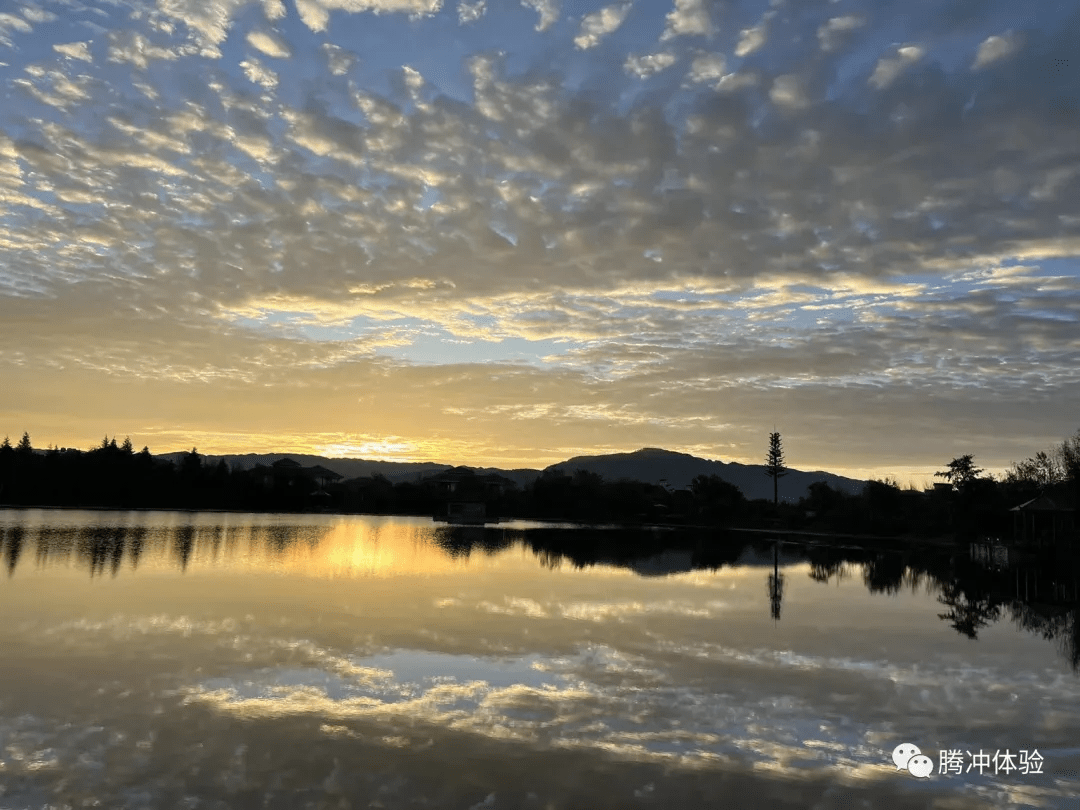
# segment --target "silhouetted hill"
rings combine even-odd
[[[267,465],[284,458],[291,458],[306,467],[320,465],[341,475],[347,479],[382,475],[394,483],[417,480],[421,477],[432,475],[444,470],[452,469],[452,465],[430,462],[401,462],[346,458],[330,458],[307,454],[283,453],[251,454],[205,455],[203,465],[216,465],[223,457],[229,466],[250,469],[259,464]],[[493,472],[507,477],[523,488],[539,475],[540,470],[528,469],[505,470],[494,468],[472,468],[478,474]],[[156,456],[177,463],[186,453],[175,452]]]
[[[626,479],[666,485],[674,489],[688,488],[697,475],[714,475],[737,486],[748,499],[772,498],[772,481],[764,473],[764,466],[721,462],[657,448],[645,448],[634,452],[592,456],[578,456],[545,468],[570,474],[580,468],[600,475],[607,481]],[[204,464],[214,465],[223,457],[229,466],[249,469],[258,464],[268,465],[282,458],[291,458],[304,466],[321,465],[348,478],[382,475],[394,483],[412,481],[452,468],[449,464],[429,462],[402,462],[344,458],[333,458],[304,454],[271,453],[215,456],[204,456]],[[820,471],[809,472],[792,469],[780,481],[780,500],[795,502],[807,493],[809,485],[817,481],[825,481],[830,487],[853,494],[860,492],[865,482]],[[479,474],[493,472],[513,480],[521,488],[528,486],[542,471],[531,469],[472,468]],[[157,456],[178,463],[184,453],[176,452]]]
[[[634,452],[603,455],[575,457],[546,468],[571,474],[579,468],[598,474],[608,481],[626,479],[665,484],[674,489],[688,488],[695,477],[701,475],[714,475],[738,487],[748,499],[766,498],[771,500],[773,496],[773,481],[764,474],[765,465],[748,465],[703,459],[692,455],[655,448],[644,448]],[[824,480],[832,488],[851,493],[859,493],[866,482],[821,471],[808,472],[791,469],[780,481],[780,498],[784,501],[796,501],[807,494],[810,484]]]

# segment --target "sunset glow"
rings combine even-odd
[[[1080,401],[1080,62],[1074,54],[1080,18],[1075,4],[939,3],[652,2],[561,4],[555,0],[156,0],[15,0],[0,15],[0,438],[29,431],[36,445],[91,447],[113,434],[160,453],[193,447],[206,454],[282,452],[539,469],[577,455],[660,447],[719,460],[761,464],[770,430],[781,430],[791,467],[920,482],[963,452],[993,473],[1075,432]]]

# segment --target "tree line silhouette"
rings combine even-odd
[[[423,515],[444,514],[449,499],[483,501],[488,516],[554,519],[588,522],[663,523],[896,536],[1010,535],[1013,523],[1012,507],[1041,496],[1050,497],[1066,512],[1080,504],[1080,431],[1057,445],[1015,464],[999,479],[983,473],[970,454],[951,460],[937,475],[945,480],[931,488],[901,487],[895,480],[871,480],[857,493],[844,492],[817,481],[797,503],[761,499],[749,501],[736,486],[716,476],[697,476],[686,490],[638,481],[609,481],[582,468],[571,474],[549,469],[524,489],[514,486],[484,487],[485,478],[466,468],[454,468],[459,477],[452,495],[426,480],[392,482],[382,476],[330,482],[261,466],[250,469],[230,468],[223,459],[211,465],[194,448],[174,461],[153,456],[147,447],[136,453],[129,439],[106,438],[90,451],[66,448],[34,449],[26,432],[14,447],[6,437],[0,445],[0,504],[15,506],[68,506],[123,508],[212,509],[252,511],[320,511]],[[786,470],[779,432],[771,433],[765,471],[777,489]]]

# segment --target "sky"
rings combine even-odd
[[[725,461],[763,462],[771,430],[781,431],[790,467],[918,481],[963,453],[995,473],[1080,429],[1080,9],[1075,3],[981,0],[792,2],[467,0],[0,0],[0,434],[86,449],[115,434],[160,452],[198,447],[200,453],[281,452],[535,468],[578,455],[661,447]]]

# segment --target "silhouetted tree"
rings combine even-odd
[[[1068,473],[1062,448],[1058,447],[1049,452],[1041,451],[1021,462],[1014,462],[1006,473],[1003,483],[1012,491],[1024,498],[1053,487],[1067,479]]]
[[[2,496],[8,487],[8,480],[15,462],[15,451],[6,435],[0,446],[0,496]]]
[[[1080,429],[1073,436],[1066,439],[1057,447],[1064,473],[1063,489],[1068,499],[1070,499],[1074,508],[1080,508]]]
[[[871,531],[880,532],[897,532],[907,528],[902,512],[902,493],[896,482],[886,479],[882,481],[876,480],[868,481],[863,490],[863,494],[869,514],[869,527]]]
[[[778,479],[789,472],[785,466],[780,432],[772,432],[770,436],[770,444],[766,459],[766,465],[765,474],[773,479],[774,485],[774,508],[778,503]]]
[[[31,454],[33,450],[29,433],[25,431],[15,449],[17,453],[25,456]]]
[[[215,494],[215,499],[219,505],[223,505],[226,499],[231,481],[231,475],[227,463],[222,457],[214,468],[210,478],[210,482]]]
[[[188,486],[194,486],[200,483],[203,476],[203,468],[202,457],[198,454],[197,449],[193,447],[189,453],[184,454],[180,461],[179,470],[181,481]]]
[[[708,520],[727,522],[743,513],[745,508],[746,498],[737,486],[714,475],[694,477],[690,488],[700,514]]]
[[[974,466],[973,454],[967,454],[949,462],[945,471],[934,472],[934,476],[945,478],[956,489],[963,489],[965,485],[976,479],[983,470]]]
[[[129,455],[133,455],[133,446],[130,437],[126,437],[122,445],[121,444],[121,449],[125,454]]]

